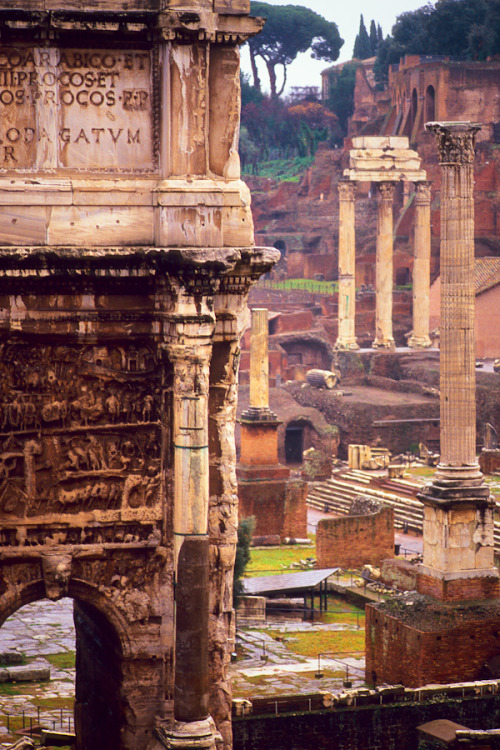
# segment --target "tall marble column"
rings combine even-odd
[[[376,247],[376,319],[375,324],[376,328],[375,339],[372,345],[375,348],[393,349],[395,345],[392,326],[393,286],[393,199],[395,183],[391,182],[376,183],[378,206]]]
[[[413,330],[408,342],[408,346],[414,348],[425,348],[431,346],[431,341],[429,335],[429,311],[430,269],[431,234],[430,221],[430,203],[431,197],[430,182],[422,181],[415,184],[415,210],[414,243],[413,292]]]
[[[336,349],[359,349],[355,335],[355,201],[355,193],[356,183],[349,180],[341,180],[338,185],[339,193],[339,236],[338,253],[339,275],[338,310],[338,337],[335,345]]]
[[[499,595],[498,572],[494,565],[493,528],[493,500],[483,480],[476,457],[474,291],[474,233],[473,168],[475,135],[480,126],[474,123],[453,122],[449,123],[428,123],[425,127],[436,135],[441,171],[441,330],[440,374],[441,456],[433,482],[419,496],[424,504],[424,560],[419,573],[418,589],[445,600],[484,598]]]

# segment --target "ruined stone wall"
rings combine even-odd
[[[367,705],[360,699],[357,705],[339,709],[309,712],[305,704],[301,709],[280,715],[272,715],[273,705],[266,716],[251,716],[234,719],[234,750],[290,750],[290,737],[294,737],[292,746],[306,750],[418,750],[418,726],[425,722],[441,718],[446,718],[476,729],[495,728],[499,701],[498,695],[486,695],[462,699],[460,695],[441,694],[426,702],[412,701],[386,704],[378,697],[378,705]]]
[[[381,561],[394,555],[394,512],[392,508],[381,508],[378,512],[361,516],[346,516],[329,519],[321,519],[317,525],[316,544],[318,567],[323,568],[338,566],[345,568],[356,568],[363,564],[380,565]]]

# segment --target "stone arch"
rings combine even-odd
[[[279,250],[281,255],[281,259],[286,258],[287,254],[287,246],[284,240],[279,239],[275,241],[273,247]]]
[[[426,90],[425,97],[425,121],[427,122],[435,120],[435,90],[433,86],[429,85]]]
[[[129,623],[109,595],[109,587],[105,590],[92,582],[70,579],[66,589],[54,599],[71,598],[74,604],[76,655],[75,706],[75,726],[77,737],[76,750],[107,750],[111,747],[133,750],[146,745],[150,738],[145,719],[139,685],[140,677],[159,695],[163,686],[163,671],[160,664],[158,685],[154,685],[154,668],[147,670],[140,653],[142,623]],[[7,583],[0,599],[0,628],[9,616],[28,604],[47,599],[46,582],[41,577],[17,586]],[[148,707],[149,713],[159,713],[161,705],[153,703]]]

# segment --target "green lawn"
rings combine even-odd
[[[287,569],[290,564],[304,560],[309,557],[315,557],[315,546],[293,545],[295,546],[286,546],[252,549],[250,556],[250,561],[247,566],[245,572],[246,577],[269,575],[281,572],[291,572]]]
[[[315,631],[295,632],[291,635],[286,637],[283,642],[289,650],[295,654],[306,657],[314,657],[321,653],[330,652],[336,654],[348,655],[357,652],[364,652],[365,644],[365,632],[363,628],[358,630],[320,631]],[[283,638],[282,634],[271,630],[266,632],[272,636]]]

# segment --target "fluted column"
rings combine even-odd
[[[436,134],[441,168],[441,310],[440,333],[441,364],[440,375],[441,407],[441,458],[437,473],[448,478],[476,477],[480,475],[476,455],[475,358],[474,222],[473,179],[474,141],[479,126],[468,123],[435,123],[427,126]]]
[[[429,310],[431,237],[430,218],[431,182],[423,181],[415,184],[415,211],[414,244],[413,289],[413,330],[407,345],[413,348],[425,348],[431,346],[431,341],[429,335]]]
[[[393,199],[395,183],[391,182],[381,182],[376,184],[378,207],[376,247],[376,319],[375,323],[376,329],[375,339],[372,345],[375,348],[393,349],[395,345],[393,336],[392,321],[393,291]]]
[[[441,330],[440,374],[441,457],[433,482],[418,496],[424,504],[424,560],[419,572],[418,590],[446,600],[490,598],[499,594],[498,571],[494,566],[493,525],[494,503],[484,482],[476,458],[474,294],[474,225],[473,178],[474,140],[479,126],[472,123],[455,122],[451,123],[428,123],[426,127],[436,135],[441,171]]]
[[[339,236],[338,253],[339,275],[338,310],[338,337],[335,345],[336,349],[359,349],[355,335],[355,201],[355,193],[356,183],[348,180],[341,180],[338,185],[339,193]]]

